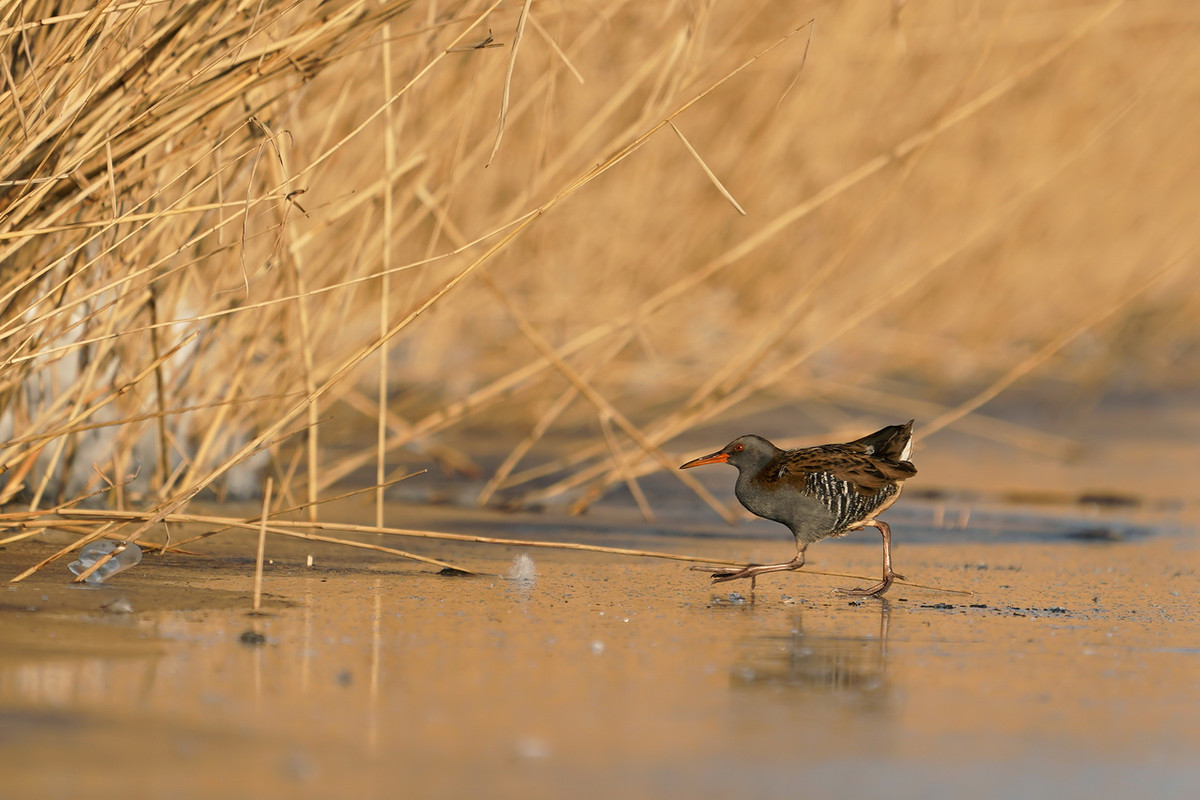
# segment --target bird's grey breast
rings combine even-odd
[[[771,480],[767,481],[744,472],[739,475],[735,488],[735,494],[743,506],[756,515],[786,525],[802,541],[814,541],[827,535],[833,530],[834,515],[821,501],[792,482]]]

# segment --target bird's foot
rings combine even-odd
[[[846,596],[863,597],[879,596],[885,593],[890,587],[895,580],[905,580],[904,576],[892,571],[884,572],[883,578],[880,582],[869,587],[857,588],[839,588],[834,591],[839,594]]]
[[[713,583],[717,583],[749,578],[752,582],[752,589],[757,576],[765,573],[794,570],[803,566],[803,561],[793,561],[784,563],[763,565],[753,564],[742,567],[727,567],[693,566],[691,570],[711,573]]]
[[[758,565],[750,565],[743,567],[691,566],[691,571],[705,572],[711,574],[714,582],[720,582],[750,577],[749,570]]]

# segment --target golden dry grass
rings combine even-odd
[[[263,2],[0,3],[3,70],[0,117],[0,393],[13,440],[0,456],[9,478],[0,501],[22,495],[43,508],[95,493],[172,514],[254,452],[269,452],[280,504],[312,503],[357,469],[374,465],[381,484],[397,448],[417,448],[452,464],[470,457],[446,449],[438,436],[458,426],[517,425],[525,439],[484,489],[483,499],[532,477],[555,477],[528,500],[571,493],[582,506],[612,486],[677,461],[662,449],[680,434],[753,397],[830,401],[852,411],[923,415],[926,430],[970,422],[969,413],[1030,374],[1072,385],[1192,385],[1200,375],[1200,303],[1193,289],[1200,157],[1198,10],[1187,3],[715,3]],[[378,430],[378,444],[332,458],[320,433],[331,415]],[[585,437],[567,460],[522,473],[528,448],[559,428]],[[392,405],[380,413],[380,379]]]

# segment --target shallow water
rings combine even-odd
[[[717,587],[679,563],[540,549],[530,551],[538,573],[533,581],[446,576],[382,556],[269,541],[264,616],[249,616],[252,565],[248,540],[214,540],[211,556],[147,555],[142,564],[99,588],[70,586],[53,568],[0,591],[0,748],[6,797],[130,797],[287,796],[436,797],[995,797],[1193,797],[1200,782],[1200,614],[1196,610],[1200,549],[1193,533],[1114,541],[903,541],[896,548],[897,568],[916,582],[971,594],[898,586],[883,600],[849,600],[830,591],[855,580],[800,573],[763,577],[752,594],[746,584]],[[786,557],[789,543],[776,536],[682,536],[619,543],[756,561]],[[810,549],[810,568],[872,576],[878,569],[878,538],[859,535]],[[500,574],[522,550],[428,543],[423,552]],[[34,545],[0,552],[0,567],[9,575],[43,553]],[[424,510],[452,528],[483,527],[489,515]],[[513,518],[494,517],[495,527],[529,535]],[[247,630],[266,635],[261,646],[241,641]],[[394,508],[391,518],[415,519],[418,510]]]

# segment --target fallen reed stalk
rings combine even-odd
[[[257,532],[264,530],[268,533],[383,552],[469,574],[482,574],[447,562],[399,550],[343,538],[323,536],[309,532],[315,530],[334,531],[515,547],[553,549],[668,560],[689,563],[742,567],[747,563],[695,555],[569,542],[503,538],[358,524],[297,520],[274,520],[264,526],[265,517],[245,520],[214,515],[174,514],[161,520],[175,524],[199,524],[220,526],[222,530],[241,529]],[[105,510],[71,509],[62,511],[63,518],[102,522],[105,527],[148,519],[151,512],[120,512]],[[805,569],[802,573],[869,581],[869,577],[850,574]],[[896,581],[910,586],[951,593],[971,594],[967,591],[922,585],[908,581]],[[206,532],[177,542],[173,547],[180,547],[211,537],[214,532]],[[79,546],[75,545],[40,563],[38,568]],[[14,583],[33,573],[32,569],[9,581]],[[100,536],[94,533],[86,541],[93,541]]]

